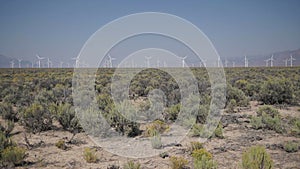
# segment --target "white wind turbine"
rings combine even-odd
[[[264,60],[266,63],[266,65],[264,66],[268,67],[268,64],[270,59]]]
[[[113,66],[113,60],[116,60],[116,58],[112,58],[109,53],[108,55],[108,57],[109,61],[108,59],[109,63],[109,67],[112,68]]]
[[[220,67],[220,59],[221,61],[220,56],[218,56],[217,63],[217,67]]]
[[[289,59],[284,59],[283,62],[285,63],[285,67],[289,66],[288,65],[288,63]]]
[[[184,69],[185,65],[185,59],[188,57],[186,56],[184,57],[179,57],[182,61],[182,66]]]
[[[249,65],[248,66],[249,59],[248,61],[246,54],[244,60],[245,64],[244,62],[244,67],[248,67]]]
[[[273,54],[272,55],[269,60],[270,60],[270,66],[273,67],[273,63],[274,59]]]
[[[11,68],[14,68],[14,63],[15,65],[14,60],[12,60],[11,62],[10,60]]]
[[[290,60],[290,66],[293,67],[293,60],[297,60],[294,58],[293,57],[291,53],[290,57],[289,62]]]
[[[232,65],[232,67],[235,67],[235,62],[233,60]]]
[[[150,59],[153,57],[148,56],[144,57],[146,58],[147,64],[147,68],[150,68]]]
[[[225,67],[228,67],[228,60],[226,58],[225,63]]]
[[[206,67],[206,60],[204,59],[201,61],[203,62],[203,66]]]
[[[38,67],[41,68],[41,60],[45,59],[46,58],[40,57],[37,53],[36,56],[38,59]]]
[[[79,67],[79,57],[75,57],[70,59],[75,60],[75,64],[74,67],[77,68]]]
[[[48,68],[52,67],[52,60],[51,62],[49,58],[47,58],[47,64]]]
[[[21,68],[21,65],[22,59],[18,59],[19,65],[18,64],[19,68]]]

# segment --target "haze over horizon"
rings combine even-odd
[[[149,2],[131,1],[80,1],[62,0],[46,1],[28,0],[26,1],[16,0],[14,1],[0,1],[0,20],[1,24],[0,33],[0,54],[16,58],[20,58],[30,60],[34,58],[36,54],[56,60],[70,60],[70,58],[77,56],[84,44],[93,33],[106,24],[120,17],[131,14],[141,12],[161,12],[176,15],[191,22],[204,32],[212,42],[222,58],[240,57],[246,55],[263,55],[279,51],[300,49],[300,12],[299,8],[300,4],[299,0],[277,1],[268,0],[264,1],[241,1],[237,0],[221,1],[191,1],[187,2],[175,1],[153,1]]]

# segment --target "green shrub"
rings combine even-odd
[[[215,137],[223,139],[224,138],[223,133],[223,127],[221,123],[220,122],[214,132],[214,137]]]
[[[257,116],[262,116],[263,114],[264,113],[272,117],[272,118],[276,116],[279,116],[279,111],[271,106],[262,106],[261,108],[260,106],[257,112]]]
[[[233,87],[229,84],[227,86],[226,101],[226,105],[228,105],[230,101],[234,99],[236,102],[236,106],[241,106],[245,107],[249,105],[249,100],[246,96],[243,91],[237,88]]]
[[[266,130],[267,129],[276,131],[277,133],[281,133],[283,132],[283,128],[281,122],[281,120],[279,116],[276,116],[272,118],[272,117],[268,115],[263,113],[262,117],[262,121],[265,125]]]
[[[65,103],[67,104],[61,104],[58,106],[57,107],[57,115],[59,123],[62,125],[63,129],[70,131],[79,130],[81,130],[81,127],[77,118],[75,114],[75,111],[71,104]]]
[[[251,119],[250,123],[252,127],[252,128],[257,129],[255,130],[261,129],[265,126],[264,125],[262,121],[262,117],[258,117],[252,116]]]
[[[184,168],[188,163],[188,162],[185,158],[181,157],[173,156],[170,158],[171,168],[174,169],[184,169]]]
[[[295,152],[297,152],[299,148],[300,145],[298,143],[290,141],[289,141],[285,143],[284,143],[283,147],[285,151],[290,153]]]
[[[192,152],[192,156],[194,160],[194,168],[197,169],[215,169],[217,168],[217,164],[213,161],[213,157],[211,153],[207,152],[206,150],[202,148],[203,149],[197,149]]]
[[[98,159],[97,157],[96,150],[94,149],[89,148],[85,148],[84,151],[84,160],[85,158],[86,162],[91,163],[96,163]]]
[[[227,106],[227,108],[226,112],[229,113],[235,113],[234,107],[235,109],[236,105],[237,104],[235,99],[231,99]]]
[[[245,151],[242,155],[242,168],[245,169],[262,169],[260,168],[268,169],[272,169],[273,167],[273,162],[270,156],[266,151],[264,147],[258,146],[254,146]]]
[[[158,134],[156,133],[162,133],[169,130],[169,125],[167,124],[163,121],[159,120],[156,120],[146,126],[146,130],[144,132],[144,136],[148,137],[152,137],[153,136]]]
[[[251,118],[251,122],[252,128],[257,129],[264,129],[273,130],[277,132],[278,133],[282,133],[284,130],[283,125],[282,125],[278,110],[275,109],[270,106],[263,106],[262,108],[261,106],[257,112],[257,117],[253,117]]]
[[[64,150],[68,149],[67,148],[66,144],[64,140],[60,140],[54,145],[58,148]]]
[[[291,134],[292,135],[296,137],[300,137],[300,119],[296,119],[293,123],[292,125]]]
[[[134,161],[129,161],[124,165],[124,169],[140,169],[141,168],[141,164],[139,162],[135,163]]]
[[[27,130],[34,133],[44,131],[51,129],[52,125],[52,116],[49,110],[41,105],[36,103],[33,104],[27,108],[25,110],[21,115],[22,124],[24,125]]]
[[[17,114],[13,109],[13,108],[12,104],[8,103],[0,103],[0,115],[1,115],[3,119],[14,121],[17,121]]]
[[[6,121],[6,125],[4,126],[3,127],[0,123],[0,128],[1,132],[2,132],[8,137],[13,130],[14,128],[14,122],[12,121]]]
[[[192,141],[194,142],[190,142],[190,146],[189,149],[192,153],[194,150],[198,150],[203,148],[203,143],[196,141]]]
[[[178,114],[179,114],[181,105],[179,104],[175,104],[177,105],[173,105],[166,109],[164,116],[165,121],[166,120],[169,120],[174,122],[177,118]]]
[[[5,148],[1,154],[1,159],[4,166],[14,166],[22,164],[23,161],[26,155],[26,150],[23,148],[12,146],[8,146],[10,147]]]
[[[282,104],[287,103],[285,104],[290,104],[294,102],[293,89],[292,83],[288,80],[286,79],[276,79],[274,80],[269,80],[264,83],[260,91],[259,98],[259,100],[263,102],[265,104]]]

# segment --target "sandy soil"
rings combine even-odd
[[[132,160],[140,162],[143,168],[147,169],[154,168],[166,169],[170,168],[169,158],[162,158],[158,156],[147,158],[132,159],[115,155],[106,151],[102,148],[98,146],[84,133],[80,133],[75,136],[72,144],[67,144],[67,150],[63,150],[56,147],[55,144],[58,140],[63,139],[67,141],[72,137],[72,134],[59,128],[55,130],[34,134],[26,133],[22,126],[15,124],[13,140],[21,146],[28,148],[26,160],[27,165],[17,168],[64,168],[68,169],[91,168],[101,168],[105,169],[110,165],[117,165],[122,167],[127,161]],[[288,153],[275,146],[285,142],[293,140],[300,142],[300,138],[288,136],[287,133],[282,134],[278,134],[273,131],[254,130],[250,128],[248,116],[253,115],[259,106],[256,102],[251,102],[251,106],[246,109],[240,109],[238,113],[232,114],[223,114],[231,118],[224,129],[224,139],[213,138],[204,143],[206,149],[212,153],[218,164],[218,168],[223,169],[231,169],[240,168],[241,158],[242,152],[249,147],[253,145],[265,145],[275,164],[275,168],[286,168],[293,169],[300,168],[300,151],[293,153]],[[187,137],[182,141],[181,146],[174,146],[168,152],[170,156],[183,156],[189,160],[189,167],[192,168],[192,159],[188,150],[188,145],[190,141],[196,139]],[[83,157],[83,152],[85,147],[96,148],[98,159],[97,163],[87,163]],[[288,107],[285,109],[279,109],[280,113],[284,116],[300,117],[299,107]],[[26,145],[24,134],[26,135],[30,144],[36,146],[31,148]]]

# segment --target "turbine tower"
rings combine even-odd
[[[201,61],[203,62],[203,66],[206,67],[206,60],[204,59]]]
[[[72,58],[70,59],[75,60],[75,66],[74,64],[75,68],[78,68],[79,66],[79,56],[77,57]]]
[[[14,68],[14,63],[15,65],[14,60],[12,60],[11,62],[10,60],[11,68]]]
[[[268,64],[270,59],[268,59],[263,61],[267,62],[266,63],[266,67],[268,67]]]
[[[38,67],[41,68],[41,60],[45,59],[44,58],[39,56],[37,53],[36,56],[38,59]]]
[[[150,59],[153,57],[147,56],[145,57],[147,61],[147,67],[150,68]]]
[[[225,67],[228,67],[228,60],[226,58],[225,63]]]
[[[293,67],[293,60],[295,60],[295,57],[294,59],[291,53],[290,57],[289,62],[290,60],[290,66]]]
[[[217,63],[217,67],[220,67],[220,59],[221,61],[220,56],[218,56]]]
[[[269,60],[270,60],[270,66],[273,67],[273,60],[274,62],[273,53],[272,55]]]
[[[48,68],[52,67],[52,60],[51,62],[49,58],[47,58],[47,64]]]
[[[246,54],[244,60],[245,64],[244,62],[244,67],[248,67],[248,60]]]
[[[235,67],[235,62],[233,60],[232,65],[232,67]]]
[[[19,65],[18,64],[19,68],[21,68],[21,63],[22,59],[18,59]]]
[[[179,57],[182,61],[182,66],[184,69],[185,65],[185,59],[188,57],[186,56],[184,57]]]
[[[112,58],[109,53],[108,55],[108,57],[109,61],[108,59],[109,63],[109,67],[112,68],[113,66],[113,65],[112,61],[115,60],[116,60],[116,58]]]
[[[283,62],[285,63],[285,67],[289,66],[288,65],[288,63],[289,59],[284,59]]]

